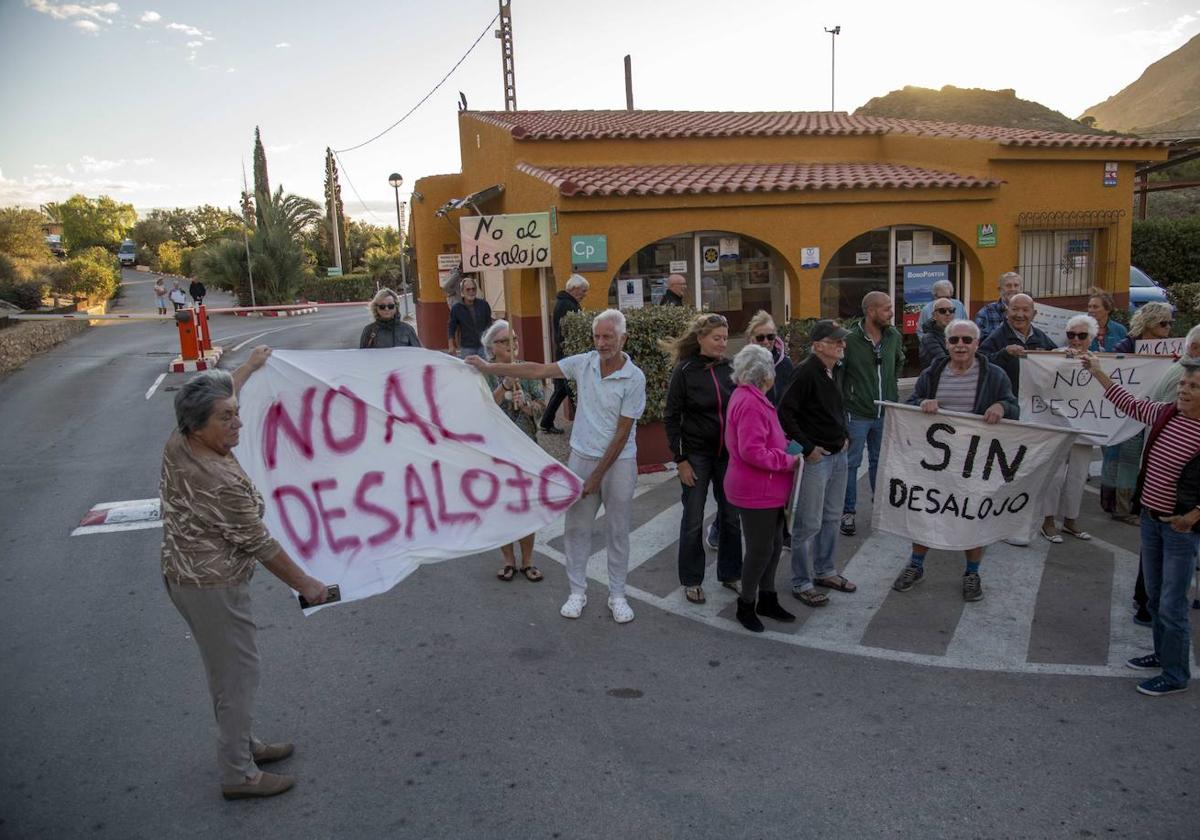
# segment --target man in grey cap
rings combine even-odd
[[[778,411],[781,425],[788,438],[800,446],[805,460],[792,528],[792,595],[808,606],[819,607],[828,604],[828,596],[814,587],[850,593],[856,591],[856,586],[838,573],[833,559],[847,482],[847,451],[849,439],[846,410],[841,393],[842,364],[848,332],[835,320],[820,320],[810,331],[811,353],[796,369],[791,385],[780,400]]]

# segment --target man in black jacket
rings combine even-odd
[[[1033,325],[1033,319],[1036,311],[1034,301],[1030,296],[1022,293],[1012,296],[1008,304],[1005,323],[988,335],[979,347],[979,351],[1007,374],[1012,387],[1013,394],[1019,398],[1019,359],[1025,355],[1027,350],[1055,350],[1057,345],[1045,333]]]
[[[819,607],[828,604],[828,596],[813,587],[817,586],[849,593],[856,591],[856,586],[838,573],[834,561],[834,551],[841,518],[848,473],[847,452],[849,439],[846,410],[841,395],[841,363],[845,353],[847,332],[834,320],[820,320],[814,326],[810,334],[812,353],[796,370],[791,384],[779,403],[778,413],[782,429],[789,438],[801,447],[805,460],[792,528],[792,595],[808,606]]]
[[[579,274],[571,274],[563,290],[558,291],[552,316],[553,362],[564,358],[563,340],[561,320],[567,313],[580,310],[580,303],[589,289],[589,282]],[[554,425],[555,418],[564,399],[568,399],[570,395],[567,379],[555,379],[553,392],[540,421],[539,427],[542,432],[552,434],[562,434],[563,430]]]
[[[666,285],[666,289],[659,301],[659,305],[664,306],[685,306],[685,301],[684,295],[687,288],[687,283],[686,278],[679,274],[672,274],[667,278]]]

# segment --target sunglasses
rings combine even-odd
[[[776,333],[767,333],[753,336],[753,340],[758,343],[767,342],[773,343],[778,337]]]
[[[377,308],[381,310],[394,310],[397,306],[394,304],[378,304]]]
[[[965,345],[973,344],[975,340],[974,336],[966,335],[956,335],[947,337],[947,343],[953,345],[961,342]]]
[[[1077,340],[1082,340],[1087,339],[1091,336],[1086,332],[1078,332],[1066,331],[1065,335],[1068,339]]]
[[[727,326],[727,320],[725,317],[718,314],[711,314],[706,319],[706,324],[713,326]]]
[[[955,311],[954,308],[937,308],[933,311],[938,314],[954,314]]]
[[[1158,326],[1163,327],[1171,327],[1173,324],[1173,320],[1165,320],[1159,322]]]

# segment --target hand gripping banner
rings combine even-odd
[[[1020,360],[1020,416],[1022,420],[1101,433],[1080,438],[1079,442],[1106,446],[1119,444],[1141,431],[1145,425],[1127,417],[1103,397],[1103,389],[1082,366],[1079,358],[1069,358],[1063,353],[1031,351]],[[1136,397],[1143,397],[1153,390],[1174,361],[1170,356],[1096,354],[1104,371]]]
[[[887,408],[871,526],[929,547],[956,550],[985,546],[1010,536],[1029,536],[1035,520],[1042,517],[1041,493],[1077,436],[1072,432],[1006,420],[989,425],[978,415],[941,411],[930,415],[913,406],[882,402]]]
[[[514,425],[496,405],[482,376],[459,360],[442,353],[414,348],[388,350],[274,351],[264,368],[251,375],[240,396],[243,430],[235,455],[266,501],[265,524],[294,559],[325,584],[340,584],[343,601],[360,599],[390,589],[420,565],[497,548],[540,529],[561,515],[577,499],[582,482]]]

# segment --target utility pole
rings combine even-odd
[[[495,37],[501,41],[502,65],[505,94],[505,111],[517,111],[515,85],[514,50],[513,45],[511,11],[511,0],[499,0],[499,18],[500,28],[495,31]]]
[[[251,254],[248,242],[248,234],[247,229],[249,222],[243,213],[243,235],[247,261],[247,267],[249,282],[250,299],[252,307],[256,305],[253,279]],[[248,195],[248,186],[245,166],[243,157],[242,162],[243,186],[243,193]]]
[[[840,33],[841,29],[840,25],[836,25],[833,29],[824,28],[825,33],[831,34],[831,111],[835,111],[835,83],[836,61],[836,38]]]
[[[624,59],[626,98],[627,110],[631,111],[634,110],[633,99],[632,73],[631,66],[631,56],[627,54]]]
[[[341,256],[338,205],[333,173],[333,154],[327,155],[328,163],[328,197],[330,209],[330,220],[333,233],[333,253],[335,264],[339,271],[343,268]]]

